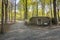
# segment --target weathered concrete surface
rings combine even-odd
[[[0,35],[0,40],[60,40],[60,28],[54,29],[49,29],[43,28],[42,30],[39,26],[39,29],[37,26],[34,30],[32,27],[25,26],[23,22],[18,22],[20,23],[17,23],[13,25],[11,25],[10,30],[10,32],[3,34],[5,35]]]

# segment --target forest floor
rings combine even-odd
[[[0,36],[0,40],[60,40],[60,27],[59,26],[55,27],[44,27],[32,26],[25,26],[23,21],[20,21],[16,23],[12,25],[11,25],[9,29],[10,31],[4,34],[1,34]]]

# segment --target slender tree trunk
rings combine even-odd
[[[27,0],[26,0],[25,9],[25,19],[27,19]]]
[[[52,17],[52,9],[51,0],[50,1],[50,6],[51,10],[50,8],[51,12],[51,19]]]
[[[10,4],[9,6],[9,22],[10,20]]]
[[[32,8],[33,9],[32,16],[33,18],[34,14],[34,4]]]
[[[21,9],[21,5],[20,8],[20,16],[21,20],[26,20],[25,19],[25,1],[23,0],[23,6],[24,14],[24,18],[22,19],[22,14],[21,11],[22,13]]]
[[[12,4],[11,7],[11,23],[12,21],[12,17],[13,19],[12,14]]]
[[[8,20],[7,16],[8,18],[8,12],[7,14],[8,10],[7,11],[8,7],[8,0],[5,0],[5,23],[7,23],[7,18]]]
[[[2,11],[1,22],[1,34],[5,33],[4,32],[4,0],[2,0]]]
[[[60,18],[59,17],[59,8],[58,11],[58,22]]]
[[[31,1],[32,3],[32,18],[34,15],[34,9],[33,0]]]
[[[37,12],[36,16],[38,17],[38,1],[36,7],[37,5]]]
[[[52,25],[52,9],[51,0],[50,1],[50,7],[51,15],[50,26]]]
[[[42,16],[44,16],[44,15],[45,11],[44,13],[45,4],[45,0],[44,1],[44,3],[42,3]]]
[[[14,22],[16,22],[16,0],[15,1],[15,13],[14,18]]]
[[[19,9],[20,11],[20,21],[22,17],[21,10],[21,5]]]
[[[53,4],[54,12],[54,24],[57,24],[57,20],[56,9],[56,0],[53,0]]]

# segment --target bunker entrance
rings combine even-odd
[[[26,16],[26,20],[25,19],[26,23],[28,23],[29,24],[30,23],[30,24],[35,24],[35,25],[57,25],[60,22],[59,19],[60,16],[59,16],[59,8],[56,5],[58,5],[58,3],[55,2],[58,2],[58,0],[57,1],[56,0],[54,1],[54,0],[44,0],[44,1],[40,0],[37,1],[37,0],[30,0],[31,2],[30,6],[28,6],[29,3],[27,2],[27,4],[26,7],[27,9],[26,9],[27,12],[26,13],[27,15],[25,15]],[[46,2],[46,1],[49,1],[49,2]],[[56,9],[56,7],[58,8]],[[57,11],[56,11],[57,10]]]

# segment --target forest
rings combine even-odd
[[[30,19],[31,17],[35,17],[35,16],[44,16],[44,17],[50,17],[50,18],[54,18],[54,10],[55,8],[54,9],[53,0],[19,0],[19,2],[16,5],[11,2],[10,2],[10,0],[8,0],[8,7],[7,8],[8,8],[7,14],[8,13],[8,20],[13,20],[14,18],[15,11],[16,11],[16,20],[24,20],[24,16],[25,18]],[[60,4],[59,3],[60,3],[59,0],[56,0],[56,15],[57,15],[57,17],[60,16],[59,12],[60,13],[60,10],[59,10]],[[0,9],[2,8],[2,1],[0,1]],[[1,12],[0,12],[0,15],[1,15]],[[1,19],[1,16],[0,16],[0,19]],[[5,7],[4,7],[5,8]],[[16,9],[16,10],[15,10]],[[1,10],[0,10],[1,11]]]
[[[60,0],[0,0],[0,40],[60,40]]]
[[[48,17],[53,20],[55,24],[59,24],[58,23],[60,20],[60,0],[18,0],[18,3],[17,0],[1,0],[0,3],[0,22],[2,26],[5,24],[11,23],[15,23],[17,21],[25,20],[29,21],[32,17]]]

